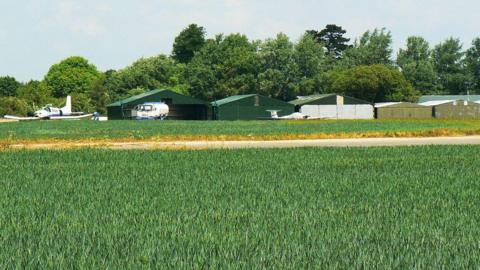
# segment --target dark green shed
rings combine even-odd
[[[279,116],[288,115],[294,113],[294,105],[290,104],[286,102],[260,95],[256,94],[252,94],[248,95],[239,95],[233,96],[220,100],[211,103],[213,110],[213,119],[218,120],[255,120],[261,118],[272,117],[268,110],[279,110]]]
[[[433,113],[435,118],[444,119],[480,119],[480,104],[468,101],[460,100],[456,100],[458,101],[453,101],[447,102],[433,106]]]
[[[107,106],[108,120],[115,120],[132,119],[132,109],[137,105],[147,102],[163,102],[167,104],[170,110],[168,119],[175,120],[208,120],[209,105],[207,102],[180,94],[170,90],[154,90],[125,99],[111,104]]]
[[[375,104],[375,114],[377,119],[426,119],[433,118],[432,106],[424,106],[412,103],[404,102],[392,102],[390,103],[379,103]]]
[[[297,99],[289,102],[295,106],[295,111],[300,111],[301,107],[305,105],[364,105],[371,104],[367,101],[362,100],[355,98],[346,96],[342,96],[335,94],[318,94],[314,95],[298,97]]]

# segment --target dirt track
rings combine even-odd
[[[480,145],[480,136],[472,136],[468,137],[444,137],[410,138],[375,138],[353,139],[304,140],[274,141],[192,141],[170,142],[104,142],[98,143],[92,142],[84,143],[66,142],[44,143],[12,144],[3,148],[7,149],[59,149],[82,148],[95,148],[121,150],[166,150],[170,149],[175,150],[206,149],[220,149],[273,148],[319,147],[383,147],[406,146],[431,145]]]
[[[5,123],[14,122],[18,122],[16,120],[4,119],[0,118],[0,123]]]

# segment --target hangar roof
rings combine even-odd
[[[170,90],[163,89],[159,89],[147,92],[127,98],[108,105],[106,107],[111,107],[120,106],[125,104],[136,103],[150,102],[152,101],[147,99],[152,96],[155,96],[155,98],[168,98],[172,99],[173,104],[187,104],[200,105],[204,105],[208,104],[207,102],[187,96],[180,94]]]
[[[341,102],[346,105],[363,104],[370,104],[369,102],[355,98],[351,97],[334,94],[315,94],[317,95],[304,96],[300,96],[295,100],[288,102],[296,106],[311,105],[339,105],[339,99],[344,101]]]
[[[476,102],[480,102],[480,95],[424,95],[419,98],[419,102],[417,103],[423,103],[433,101],[449,101],[462,100]]]
[[[225,98],[217,101],[211,102],[211,104],[215,106],[219,106],[236,101],[246,98],[251,97],[257,95],[255,94],[249,94],[247,95],[236,95]]]

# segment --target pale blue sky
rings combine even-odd
[[[263,39],[274,36],[277,32],[284,32],[296,41],[306,29],[320,29],[329,23],[339,24],[349,31],[348,36],[354,38],[369,29],[385,27],[393,33],[395,50],[403,46],[408,35],[422,35],[433,45],[451,36],[460,38],[465,47],[469,47],[472,39],[480,35],[480,2],[473,0],[359,0],[314,1],[258,0],[98,0],[0,0],[0,76],[11,75],[23,81],[43,78],[49,67],[64,58],[73,55],[85,56],[101,70],[122,68],[142,56],[150,56],[161,53],[170,53],[174,37],[189,23],[196,23],[205,26],[210,36],[220,33],[241,32],[253,39]]]

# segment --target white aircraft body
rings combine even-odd
[[[53,107],[51,104],[47,105],[34,113],[34,117],[22,117],[9,115],[5,115],[4,118],[7,119],[17,120],[21,121],[36,120],[48,119],[49,120],[77,120],[87,118],[92,116],[92,114],[85,114],[81,112],[72,112],[71,96],[67,96],[66,104],[64,107],[60,108]]]
[[[289,115],[283,116],[278,116],[278,112],[281,112],[278,110],[269,110],[267,111],[271,113],[271,119],[274,120],[300,120],[309,119],[309,116],[303,115],[305,114],[299,113],[297,112]]]
[[[141,104],[136,106],[132,112],[132,117],[136,119],[137,120],[163,120],[167,118],[169,113],[169,106],[166,104],[162,102],[149,102],[147,103]]]

